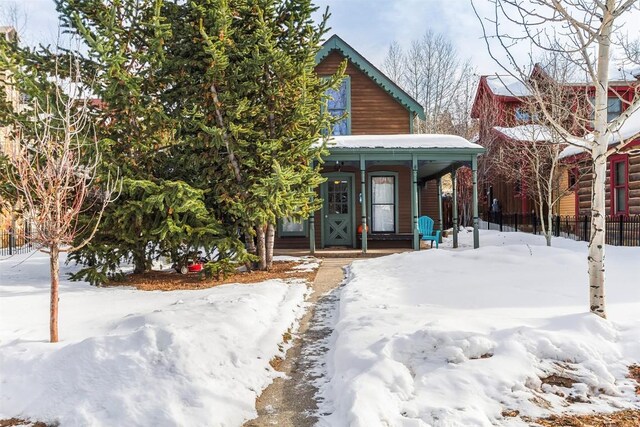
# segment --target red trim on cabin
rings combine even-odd
[[[611,215],[629,215],[629,167],[628,154],[617,154],[609,157],[610,179],[610,209]],[[620,184],[615,184],[615,166],[620,163],[624,163],[624,183]],[[625,206],[623,210],[618,210],[616,204],[616,190],[623,189],[625,201]]]

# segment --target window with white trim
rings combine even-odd
[[[395,190],[396,180],[395,176],[371,176],[371,215],[372,223],[371,232],[395,232],[396,226],[395,210],[396,204],[396,188]]]

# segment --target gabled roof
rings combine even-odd
[[[380,87],[402,105],[411,112],[418,115],[420,119],[425,120],[426,118],[423,107],[389,78],[337,35],[333,35],[324,43],[321,49],[316,56],[316,64],[318,64],[328,56],[331,52],[336,51],[346,58]]]

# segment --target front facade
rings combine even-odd
[[[424,215],[434,218],[436,230],[442,229],[442,211],[440,178],[462,165],[472,166],[482,148],[459,137],[413,135],[413,122],[424,117],[423,107],[408,95],[350,46],[337,36],[332,36],[317,55],[315,72],[321,76],[333,75],[343,61],[347,61],[346,76],[338,90],[332,92],[327,107],[332,114],[346,117],[332,128],[332,136],[328,143],[329,155],[325,157],[322,172],[326,180],[317,191],[323,202],[323,208],[303,223],[293,223],[284,219],[279,222],[276,248],[322,248],[331,247],[362,248],[363,252],[369,247],[418,247],[417,218]]]

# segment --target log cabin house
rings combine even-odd
[[[327,107],[331,113],[341,117],[346,112],[346,117],[334,126],[327,145],[330,154],[323,159],[322,173],[327,180],[316,191],[323,201],[323,207],[306,221],[296,223],[283,218],[279,221],[275,248],[308,248],[313,253],[315,249],[328,247],[361,248],[364,254],[368,247],[399,247],[420,248],[417,220],[425,214],[435,220],[435,229],[442,229],[442,199],[440,183],[442,176],[454,172],[460,166],[467,165],[476,171],[478,154],[484,151],[481,147],[457,136],[445,135],[421,135],[413,133],[413,121],[426,118],[422,106],[337,35],[333,35],[323,45],[316,58],[315,72],[321,76],[334,74],[341,63],[347,61],[345,76],[339,89],[331,92]],[[477,229],[478,219],[476,202],[474,245],[479,246]]]
[[[635,91],[640,82],[640,68],[630,73],[619,72],[609,83],[608,116],[609,122],[623,113],[629,114],[627,120],[609,140],[606,188],[606,213],[611,216],[640,215],[640,107],[631,112],[626,110],[634,99]],[[472,109],[472,117],[479,120],[480,130],[478,143],[483,146],[518,143],[540,135],[545,132],[526,132],[535,126],[534,119],[523,107],[530,94],[526,86],[510,76],[481,76]],[[568,145],[560,155],[562,172],[558,191],[563,195],[555,209],[556,215],[581,217],[590,214],[592,176],[586,161],[588,154],[578,147]],[[481,178],[483,184],[481,200],[481,210],[489,211],[492,199],[498,199],[503,213],[516,214],[528,214],[536,209],[533,200],[526,196],[524,189],[525,183],[509,182],[498,173],[491,172]],[[594,89],[584,83],[567,83],[582,91],[588,96],[594,96]],[[534,79],[542,73],[537,65],[529,78]]]

